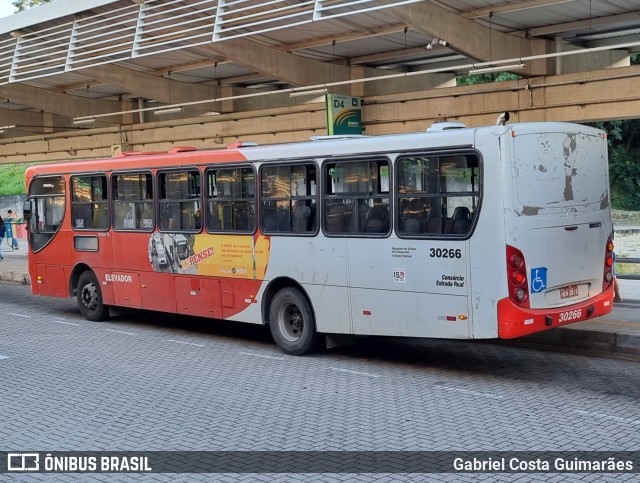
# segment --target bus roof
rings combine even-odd
[[[173,148],[167,152],[128,152],[116,157],[82,160],[31,166],[26,171],[27,179],[39,175],[101,171],[115,171],[137,169],[166,168],[216,163],[238,163],[250,161],[323,157],[344,155],[385,153],[421,149],[464,147],[474,146],[476,134],[480,131],[496,136],[512,131],[515,135],[536,132],[583,132],[595,134],[603,132],[593,128],[577,124],[558,122],[535,122],[513,124],[504,126],[488,126],[477,128],[462,127],[457,122],[455,128],[433,129],[418,132],[375,136],[321,136],[309,141],[263,145],[258,146],[254,143],[238,142],[226,148],[201,150],[183,146]],[[451,127],[451,123],[443,123]]]

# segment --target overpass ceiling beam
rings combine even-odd
[[[521,1],[511,2],[507,4],[469,10],[460,13],[460,15],[469,18],[478,18],[487,17],[493,14],[509,13],[532,9],[552,6],[566,3],[570,3],[576,0],[523,0]],[[435,2],[433,3],[441,4],[441,2]]]
[[[40,110],[49,112],[72,118],[78,116],[83,116],[90,114],[114,112],[122,109],[122,103],[118,101],[114,101],[97,99],[89,99],[85,97],[71,95],[40,88],[30,86],[23,84],[6,84],[0,86],[0,95],[10,99],[14,102]],[[87,109],[88,103],[92,112],[87,114]]]
[[[115,86],[128,92],[134,96],[158,101],[167,104],[176,104],[215,98],[221,96],[220,88],[216,86],[194,84],[182,82],[160,76],[153,75],[118,66],[113,64],[84,68],[81,73],[95,78],[104,83]],[[219,102],[210,104],[194,105],[190,109],[202,112],[220,109]]]
[[[294,86],[309,86],[346,81],[351,79],[375,77],[391,74],[391,71],[362,66],[358,67],[346,66],[330,62],[320,62],[289,53],[242,38],[213,43],[209,48],[213,51],[223,56],[255,71],[267,78],[279,80]],[[369,95],[375,92],[380,92],[383,87],[368,83],[363,87],[338,86],[334,88],[335,92],[351,93],[355,95]],[[394,80],[394,87],[395,91],[412,90],[422,88],[412,79],[399,79]],[[421,79],[423,88],[428,86],[433,87],[433,80]],[[434,76],[436,84],[443,82],[442,76]]]
[[[242,38],[212,43],[209,48],[213,51],[244,66],[256,71],[268,77],[275,78],[296,86],[312,85],[322,83],[346,80],[350,78],[350,71],[349,67],[315,61],[288,53]]]
[[[513,32],[518,33],[526,34],[532,37],[536,37],[562,34],[566,32],[584,31],[586,33],[590,32],[595,35],[599,33],[607,27],[613,24],[629,23],[629,24],[637,27],[640,17],[638,12],[608,16],[549,25],[540,27],[532,28],[525,31]]]
[[[447,41],[453,49],[466,55],[471,58],[486,62],[503,59],[511,59],[553,52],[555,47],[552,41],[541,39],[528,39],[503,33],[482,25],[438,5],[427,2],[422,2],[393,8],[390,12],[412,27],[427,36],[434,36]],[[523,72],[530,75],[547,75],[553,72],[553,62],[541,60],[528,63]]]

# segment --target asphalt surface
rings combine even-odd
[[[440,451],[544,452],[553,457],[564,451],[630,452],[640,448],[640,365],[634,361],[498,345],[482,341],[457,341],[430,339],[364,338],[354,344],[303,357],[286,356],[277,349],[264,327],[132,310],[101,323],[84,320],[72,299],[31,297],[28,285],[0,281],[0,415],[0,440],[8,451],[155,451],[294,452],[331,451],[339,453],[385,451],[398,456],[411,451]],[[612,473],[418,474],[398,473],[360,474],[355,471],[335,473],[203,474],[0,474],[0,481],[83,481],[362,482],[410,482],[541,481],[568,482],[637,481],[638,473]],[[305,467],[305,460],[289,462]]]

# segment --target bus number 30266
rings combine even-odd
[[[462,254],[461,249],[431,248],[430,251],[430,257],[435,258],[461,258]]]

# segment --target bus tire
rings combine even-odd
[[[289,355],[302,355],[314,351],[319,347],[320,337],[315,330],[314,316],[308,301],[299,290],[292,288],[284,288],[276,293],[271,303],[269,323],[272,336],[275,342],[283,352]]]
[[[81,274],[78,281],[77,294],[77,300],[81,312],[86,319],[92,321],[101,321],[109,318],[109,307],[103,304],[103,299],[99,283],[94,273],[88,270]]]

